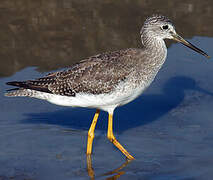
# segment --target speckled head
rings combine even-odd
[[[151,38],[164,39],[173,39],[173,38],[170,32],[173,32],[171,33],[176,34],[175,28],[172,23],[171,20],[164,16],[160,15],[152,15],[152,16],[147,18],[145,21],[140,33],[142,37],[146,36],[153,37]]]
[[[171,21],[166,17],[161,15],[152,15],[152,16],[147,18],[145,21],[143,26],[140,32],[141,38],[143,45],[148,47],[148,46],[154,42],[159,41],[163,42],[161,41],[164,39],[172,39],[183,44],[184,45],[205,56],[205,57],[210,58],[207,54],[200,49],[196,47],[189,42],[185,40],[179,35],[176,33],[175,28]]]

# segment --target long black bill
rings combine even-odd
[[[177,34],[172,34],[174,40],[179,42],[188,47],[199,53],[203,55],[207,58],[210,58],[210,56],[206,53],[189,42],[187,41]]]

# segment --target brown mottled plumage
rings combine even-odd
[[[43,92],[66,96],[75,96],[75,94],[81,92],[95,94],[108,93],[112,91],[121,81],[124,81],[133,70],[134,66],[136,66],[136,62],[132,61],[133,57],[137,57],[137,53],[141,51],[140,49],[135,49],[130,49],[122,50],[111,52],[105,53],[90,57],[81,61],[73,66],[69,69],[62,71],[51,73],[44,77],[35,80],[31,80],[20,82],[15,82],[17,81],[7,83],[8,85],[12,85],[27,89],[37,90]]]

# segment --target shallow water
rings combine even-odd
[[[177,31],[185,38],[213,56],[212,46],[213,42],[213,26],[211,22],[213,5],[212,1],[181,1],[177,3],[166,1],[159,3],[155,1],[88,1],[84,0],[76,1],[67,0],[57,1],[33,1],[29,0],[11,1],[4,0],[0,6],[0,38],[1,42],[0,59],[0,152],[0,179],[5,180],[11,178],[16,180],[23,179],[90,179],[87,172],[86,151],[87,131],[90,125],[95,110],[78,108],[68,108],[56,106],[40,100],[25,98],[7,98],[2,95],[8,87],[5,82],[13,80],[23,80],[36,78],[45,74],[49,71],[66,67],[85,57],[110,50],[132,47],[140,47],[139,30],[146,16],[157,12],[168,16],[174,21]],[[121,153],[113,147],[106,137],[107,119],[107,113],[101,112],[95,133],[94,148],[92,159],[92,165],[95,175],[95,179],[148,179],[152,180],[171,179],[212,179],[213,173],[212,169],[213,159],[213,124],[212,120],[213,114],[213,83],[212,78],[213,62],[179,44],[168,43],[168,56],[166,62],[155,80],[142,96],[125,106],[119,108],[115,111],[114,122],[115,135],[118,139],[136,159],[117,172],[111,172],[125,163],[125,159]]]

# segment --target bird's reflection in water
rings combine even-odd
[[[106,178],[106,180],[115,180],[119,178],[120,178],[121,175],[126,174],[124,173],[126,172],[121,170],[128,165],[132,160],[128,160],[128,158],[124,163],[117,168],[113,170],[98,176],[98,177],[103,176],[101,177],[106,176],[108,176],[113,175],[110,177]],[[92,160],[90,155],[88,155],[87,158],[87,171],[89,176],[91,180],[95,180],[95,172],[92,166]]]

